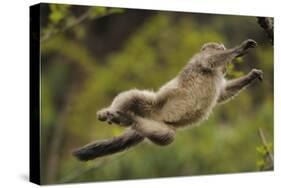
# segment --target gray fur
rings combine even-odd
[[[171,143],[174,139],[177,128],[190,126],[208,118],[209,115],[216,105],[230,100],[256,79],[262,79],[262,71],[254,69],[248,75],[232,80],[226,80],[225,77],[227,64],[232,62],[234,58],[244,55],[249,48],[253,48],[257,45],[255,41],[248,39],[232,49],[226,49],[223,44],[213,43],[204,44],[199,53],[195,54],[178,75],[155,92],[146,90],[138,90],[136,89],[123,92],[116,96],[111,105],[96,114],[99,120],[117,124],[121,126],[129,126],[136,134],[125,134],[117,139],[112,139],[108,141],[98,141],[83,148],[75,154],[79,159],[86,160],[121,151],[142,141],[143,138],[147,138],[154,143],[160,145],[166,145]],[[136,142],[127,142],[127,140],[136,140]],[[113,150],[110,144],[114,145]]]
[[[85,146],[74,151],[73,150],[73,155],[75,156],[80,160],[85,161],[95,159],[95,158],[107,155],[124,150],[143,141],[144,137],[142,136],[136,131],[130,128],[128,128],[128,129],[124,131],[124,133],[120,136],[105,140],[100,140],[93,143],[88,144]]]

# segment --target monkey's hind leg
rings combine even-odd
[[[164,123],[153,120],[140,117],[136,117],[136,123],[132,125],[132,128],[139,132],[142,135],[148,138],[149,140],[158,145],[167,145],[173,142],[175,135],[175,129],[169,126]]]
[[[252,71],[245,76],[235,79],[231,80],[227,82],[218,99],[218,103],[222,103],[227,101],[234,97],[235,96],[242,90],[251,84],[255,80],[257,79],[262,80],[263,78],[263,73],[261,70],[253,69]]]
[[[110,109],[106,109],[99,112],[98,111],[98,116],[99,120],[106,121],[110,124],[113,123],[117,124],[121,126],[130,126],[135,130],[145,137],[147,137],[149,140],[158,145],[165,145],[169,144],[174,140],[175,134],[175,130],[169,126],[164,123],[149,119],[130,115],[123,112],[111,110]]]
[[[145,116],[150,113],[152,106],[155,101],[155,93],[148,91],[144,90],[142,91],[134,89],[132,90],[126,91],[121,93],[115,97],[110,107],[104,109],[97,112],[97,118],[101,121],[105,121],[110,124],[114,123],[119,125],[122,126],[128,126],[132,124],[133,123],[132,114],[144,117]]]

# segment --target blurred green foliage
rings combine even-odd
[[[259,126],[265,131],[269,141],[273,144],[273,49],[262,30],[256,22],[256,17],[231,16],[151,11],[117,9],[98,7],[86,7],[66,5],[44,4],[44,12],[41,16],[42,24],[41,37],[45,39],[41,44],[41,100],[42,104],[41,119],[41,167],[43,183],[56,183],[147,178],[256,171],[262,165],[261,158],[261,141],[257,133]],[[177,132],[176,140],[170,145],[163,148],[146,142],[124,153],[111,156],[84,163],[77,161],[71,154],[71,150],[81,146],[91,141],[119,135],[123,129],[116,126],[108,126],[104,123],[97,121],[95,114],[100,109],[108,105],[119,92],[133,88],[155,90],[175,76],[204,43],[212,41],[222,42],[229,48],[248,38],[252,38],[259,42],[259,46],[244,57],[236,60],[234,65],[229,65],[228,78],[235,78],[247,73],[253,68],[258,68],[264,70],[264,81],[251,86],[232,101],[224,105],[218,106],[208,120],[197,126]],[[68,29],[68,22],[74,23],[88,11],[87,16]]]
[[[272,165],[270,161],[266,158],[268,158],[268,152],[272,152],[272,143],[268,144],[268,146],[262,146],[264,145],[259,146],[258,145],[256,149],[257,151],[260,156],[260,157],[256,162],[257,166],[259,170],[263,170],[269,168],[269,167],[272,168],[271,165]],[[268,148],[270,149],[267,149]]]

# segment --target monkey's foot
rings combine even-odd
[[[105,109],[98,112],[97,111],[97,116],[98,120],[102,121],[106,121],[108,124],[112,124],[113,123],[117,124],[121,126],[128,126],[132,124],[134,122],[130,115],[129,115],[126,113],[120,111],[116,111],[108,109]]]
[[[263,71],[261,70],[256,69],[252,69],[250,73],[254,79],[259,79],[261,82],[263,79]]]

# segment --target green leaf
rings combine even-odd
[[[273,148],[273,147],[272,143],[268,143],[268,145],[267,146],[269,151],[271,152]]]
[[[111,8],[109,11],[112,13],[124,13],[125,11],[125,9],[115,8]]]
[[[93,18],[104,15],[106,14],[107,10],[105,7],[95,7],[90,9],[90,15],[89,13],[90,18]]]
[[[236,62],[240,64],[243,63],[243,57],[238,57],[237,59],[236,57]]]
[[[96,13],[99,14],[105,14],[107,12],[107,8],[103,7],[96,7],[95,10]]]
[[[265,164],[264,160],[260,160],[262,159],[256,161],[257,168],[258,167],[260,169],[264,168]]]
[[[58,11],[54,11],[56,12],[52,12],[50,15],[50,20],[55,23],[58,23],[63,17],[63,15]]]
[[[264,146],[258,146],[256,149],[256,150],[259,154],[264,155],[266,154],[266,150]]]
[[[57,23],[61,21],[64,17],[66,17],[67,14],[69,10],[70,5],[64,5],[50,4],[50,8],[51,12],[49,16],[49,18],[51,22],[56,24]]]
[[[115,14],[119,14],[124,12],[124,9],[117,8],[113,8],[99,7],[93,7],[92,9],[91,7],[90,14],[90,18],[95,18],[101,16],[112,14],[114,13]]]

